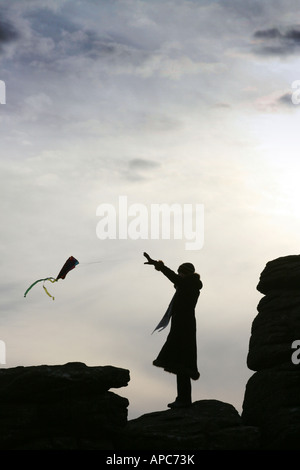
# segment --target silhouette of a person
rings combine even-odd
[[[176,399],[173,403],[169,403],[167,407],[174,408],[186,407],[192,405],[192,394],[191,379],[195,380],[199,379],[200,375],[197,365],[196,321],[195,316],[195,308],[203,285],[201,280],[199,274],[195,273],[195,267],[190,263],[185,263],[179,266],[177,274],[169,268],[161,261],[154,261],[147,253],[143,253],[147,260],[146,264],[154,266],[156,270],[161,272],[173,283],[176,290],[166,313],[163,318],[154,331],[165,328],[171,319],[170,330],[165,343],[156,359],[153,361],[153,365],[163,368],[166,371],[175,374],[177,379],[177,395]]]

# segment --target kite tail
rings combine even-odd
[[[25,292],[24,295],[25,298],[28,293],[37,283],[42,282],[49,281],[53,283],[58,281],[54,278],[53,277],[49,277],[49,278],[40,279],[36,281],[32,284],[29,287]],[[43,287],[47,294],[54,299],[48,292],[44,285],[43,286]]]
[[[51,295],[46,288],[44,284],[43,283],[43,288],[47,295],[53,299],[54,300],[55,300],[54,296]],[[50,279],[46,279],[51,282],[53,283],[58,281],[56,280],[58,279],[53,279],[49,278]]]

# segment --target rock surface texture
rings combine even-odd
[[[292,358],[297,358],[297,350],[294,349],[295,341],[300,340],[300,255],[291,255],[268,262],[260,277],[257,288],[264,296],[258,304],[258,313],[253,322],[251,332],[247,362],[249,369],[255,372],[246,385],[243,407],[242,419],[245,424],[259,427],[261,431],[261,449],[296,450],[300,449],[300,365]]]
[[[118,447],[123,450],[155,450],[184,451],[191,450],[195,451],[208,450],[250,450],[257,449],[259,444],[259,430],[255,427],[243,425],[241,418],[237,411],[232,405],[216,400],[201,400],[193,403],[191,407],[161,411],[146,414],[134,420],[129,421]]]
[[[128,400],[108,390],[112,388],[126,387],[130,379],[128,370],[117,368],[112,366],[96,367],[88,367],[82,363],[68,363],[64,365],[19,367],[0,370],[0,450],[39,450],[80,449],[89,450],[113,449],[115,440],[121,429],[127,424],[127,416]]]

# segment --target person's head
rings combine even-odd
[[[183,277],[191,275],[195,273],[195,269],[192,263],[184,263],[179,266],[177,271],[179,275]]]

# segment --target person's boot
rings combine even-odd
[[[176,399],[173,403],[169,403],[167,406],[172,409],[183,408],[185,408],[190,406],[193,404],[189,401],[184,401],[178,400]]]

